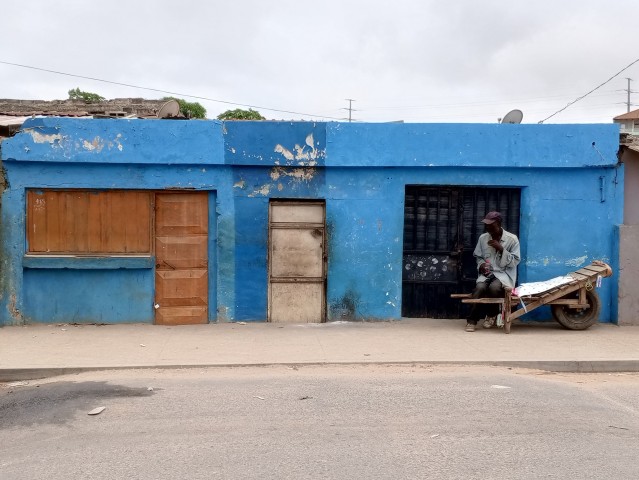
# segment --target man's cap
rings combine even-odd
[[[492,224],[496,221],[497,221],[502,224],[502,216],[500,212],[494,211],[490,211],[492,212],[487,213],[483,220],[481,221],[485,224]]]

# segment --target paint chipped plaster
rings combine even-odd
[[[316,169],[311,167],[312,168],[296,168],[290,169],[283,167],[276,166],[271,169],[270,176],[273,181],[276,181],[283,177],[288,177],[293,180],[300,181],[304,181],[308,182],[312,180],[316,173]]]
[[[42,134],[34,130],[29,130],[28,132],[31,136],[34,143],[40,143],[38,144],[48,143],[52,145],[59,145],[62,141],[64,137],[60,134]]]
[[[103,150],[105,146],[110,150],[116,147],[119,151],[123,151],[123,146],[121,142],[122,135],[119,132],[114,139],[110,141],[106,141],[99,136],[95,136],[91,141],[87,140],[82,140],[82,148],[88,151],[99,153]]]
[[[260,187],[256,189],[251,193],[247,197],[265,196],[269,195],[272,185],[268,184],[265,184]]]
[[[566,266],[579,267],[583,265],[586,261],[588,257],[587,255],[583,255],[585,256],[575,257],[576,258],[566,260],[564,263]]]
[[[564,266],[577,268],[585,265],[588,261],[589,256],[588,254],[580,256],[566,259],[562,258],[558,258],[553,256],[549,256],[543,257],[536,259],[530,259],[526,260],[525,264],[526,266],[537,267],[541,266],[545,267],[552,266]],[[605,259],[601,258],[597,260],[607,261]]]
[[[309,133],[305,139],[305,145],[301,146],[299,144],[295,144],[293,148],[294,153],[279,143],[274,148],[274,153],[280,153],[287,162],[287,166],[295,163],[300,166],[316,166],[318,162],[318,159],[324,157],[324,152],[318,149],[315,144],[313,133]]]

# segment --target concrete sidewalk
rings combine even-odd
[[[509,336],[498,329],[464,332],[465,320],[404,319],[392,322],[340,322],[321,324],[222,323],[218,324],[168,327],[142,324],[97,326],[93,325],[41,325],[0,327],[0,381],[24,380],[89,370],[121,368],[270,365],[275,364],[359,364],[375,363],[482,364],[581,372],[639,371],[639,327],[622,327],[606,324],[597,325],[585,331],[567,331],[555,323],[515,324]]]

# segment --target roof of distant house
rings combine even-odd
[[[157,118],[157,113],[166,100],[148,100],[140,98],[118,98],[98,102],[88,103],[82,100],[54,100],[50,101],[36,100],[0,99],[0,115],[11,116],[70,116],[74,117],[91,116],[121,118],[131,117],[142,118]]]
[[[639,109],[637,109],[615,117],[614,116],[613,120],[634,120],[639,119]]]
[[[0,99],[0,139],[11,136],[16,134],[26,119],[32,117],[50,117],[54,116],[65,117],[92,118],[157,118],[161,107],[166,104],[168,100],[148,100],[140,98],[118,98],[110,100],[88,103],[82,100],[54,100],[50,101],[36,100]],[[185,118],[180,115],[172,118]]]

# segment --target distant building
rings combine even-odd
[[[627,133],[632,134],[639,135],[639,109],[614,117],[613,122],[621,126],[621,133]]]
[[[97,116],[119,118],[125,117],[138,118],[157,118],[158,111],[167,100],[148,100],[140,98],[117,98],[100,102],[88,103],[82,100],[54,100],[50,101],[36,100],[0,99],[0,115],[9,116],[59,116],[70,117]]]
[[[0,142],[4,138],[10,137],[17,133],[26,119],[38,117],[64,117],[87,118],[130,118],[153,119],[160,117],[185,118],[179,114],[179,107],[176,101],[170,108],[166,108],[168,100],[151,100],[139,98],[117,98],[98,102],[88,103],[82,100],[54,100],[50,101],[38,100],[0,99]],[[166,106],[161,112],[162,106]]]
[[[621,128],[619,158],[624,170],[623,185],[624,199],[623,223],[619,227],[619,260],[620,264],[619,277],[619,299],[618,324],[623,325],[634,325],[639,324],[637,317],[639,310],[639,109],[614,118],[615,123],[626,122]]]

